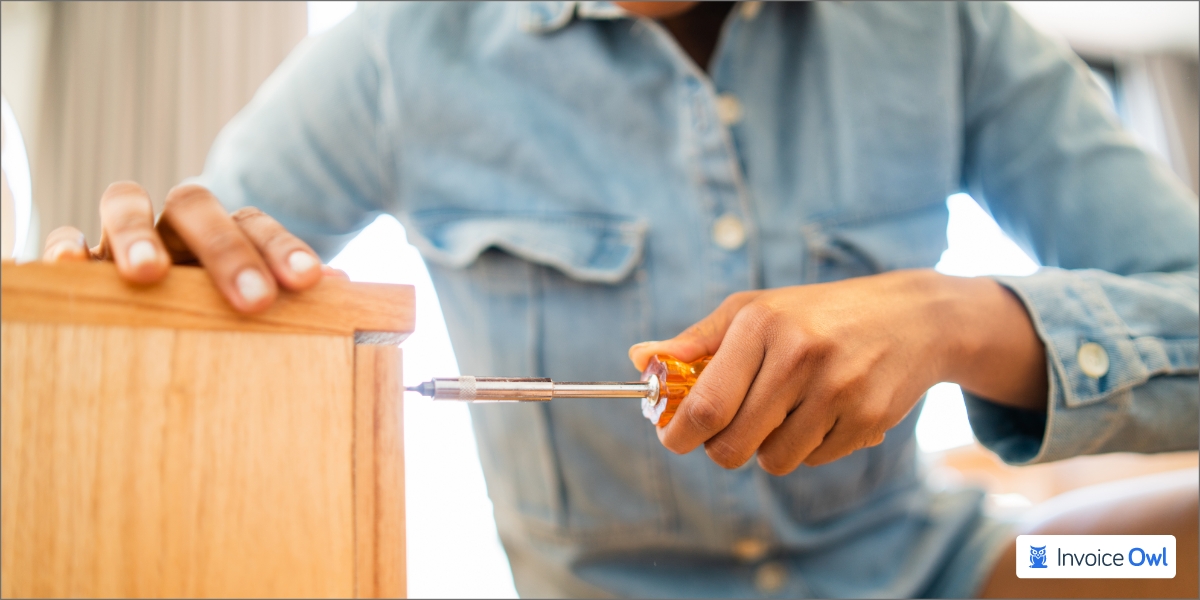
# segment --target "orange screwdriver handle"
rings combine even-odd
[[[700,374],[708,364],[712,357],[707,356],[690,363],[681,361],[667,355],[654,355],[643,372],[640,380],[647,381],[652,377],[657,377],[659,392],[657,400],[653,402],[648,398],[643,400],[642,407],[644,416],[657,426],[665,426],[673,417],[683,399],[687,396]]]

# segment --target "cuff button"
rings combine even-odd
[[[1089,377],[1096,379],[1104,376],[1109,371],[1109,358],[1107,352],[1100,344],[1093,342],[1088,342],[1080,345],[1077,355],[1078,363],[1081,370]]]

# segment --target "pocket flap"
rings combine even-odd
[[[947,247],[946,229],[948,222],[948,211],[944,201],[919,208],[885,216],[808,225],[804,233],[808,241],[809,251],[818,256],[855,256],[874,272],[884,272],[899,269],[933,267],[940,259]]]
[[[601,283],[617,283],[629,275],[641,259],[647,227],[646,221],[601,214],[583,213],[526,214],[503,212],[457,211],[423,211],[407,215],[403,220],[411,242],[429,262],[451,268],[461,268],[471,265],[486,249],[496,248],[531,262],[552,267],[579,281]]]

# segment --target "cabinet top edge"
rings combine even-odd
[[[5,260],[0,267],[0,319],[11,321],[289,333],[352,336],[359,332],[359,340],[399,340],[413,331],[415,323],[415,293],[411,285],[358,283],[327,277],[313,289],[298,293],[280,289],[277,300],[265,311],[252,315],[237,314],[220,294],[205,271],[199,267],[173,266],[163,282],[142,286],[121,281],[112,263],[15,263]],[[390,335],[362,336],[361,332],[377,332]]]

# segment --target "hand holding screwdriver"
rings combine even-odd
[[[996,403],[1033,411],[1046,411],[1047,373],[1045,350],[1020,299],[994,279],[950,277],[925,268],[887,273],[835,282],[736,293],[728,297],[715,311],[671,340],[634,345],[629,352],[635,367],[646,368],[654,354],[667,354],[686,361],[712,354],[711,360],[668,425],[656,428],[661,443],[673,452],[685,454],[703,445],[707,456],[725,468],[737,468],[754,457],[766,472],[783,476],[802,465],[822,465],[864,448],[882,443],[887,431],[903,420],[928,388],[941,381],[957,383],[968,391]]]

